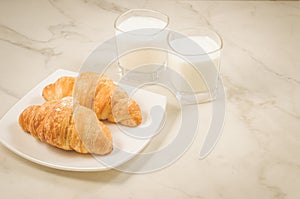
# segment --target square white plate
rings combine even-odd
[[[2,144],[15,153],[33,162],[49,167],[63,170],[80,171],[99,171],[114,168],[124,163],[132,158],[136,155],[148,144],[152,136],[141,138],[136,137],[124,132],[118,125],[114,124],[106,123],[110,129],[113,137],[114,147],[113,151],[109,155],[103,156],[98,156],[87,154],[80,154],[75,152],[62,150],[41,142],[22,130],[18,123],[18,117],[25,108],[32,105],[42,104],[44,101],[41,95],[43,88],[47,85],[56,81],[59,77],[66,76],[77,76],[77,73],[59,69],[45,79],[29,92],[6,113],[0,121],[0,140]],[[150,134],[155,135],[159,129],[163,121],[163,113],[159,115],[154,115],[160,119],[152,120],[150,113],[153,107],[159,107],[165,110],[166,104],[166,97],[161,95],[140,89],[137,89],[132,97],[139,104],[143,114],[143,123],[138,128],[145,128],[150,125],[155,128],[150,128],[151,130]],[[109,165],[104,163],[109,161]],[[154,120],[157,124],[153,125]]]

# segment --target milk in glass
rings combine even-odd
[[[179,93],[183,95],[195,94],[197,98],[209,98],[208,85],[210,85],[211,92],[213,92],[217,85],[219,65],[220,59],[220,51],[218,51],[219,47],[216,42],[212,39],[206,36],[192,36],[190,37],[185,37],[177,38],[171,41],[169,41],[171,46],[177,54],[168,54],[168,67],[174,70],[183,77],[187,81],[182,81],[182,79],[177,76],[171,77],[171,81],[174,86]]]
[[[123,72],[129,71],[140,66],[145,65],[149,65],[153,64],[162,65],[166,62],[167,57],[167,53],[158,49],[162,47],[162,42],[166,42],[166,37],[161,33],[163,29],[167,26],[166,22],[154,17],[138,16],[132,16],[127,19],[121,22],[118,26],[116,33],[118,35],[122,33],[122,37],[117,37],[117,47],[119,55],[119,65]],[[150,70],[148,67],[148,71],[141,71],[147,73],[155,71],[160,67],[154,66]]]

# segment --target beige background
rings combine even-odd
[[[300,197],[300,66],[300,2],[228,1],[133,1],[73,1],[69,0],[32,1],[0,1],[0,118],[4,115],[15,103],[40,81],[58,68],[78,71],[85,57],[100,43],[113,35],[113,21],[121,13],[131,8],[145,8],[158,10],[170,16],[171,21],[170,27],[179,30],[196,26],[208,26],[217,30],[224,39],[224,49],[222,59],[222,74],[227,96],[227,112],[223,135],[213,152],[205,160],[198,160],[200,147],[209,124],[210,112],[210,104],[199,105],[202,122],[197,138],[183,157],[167,168],[153,173],[136,175],[123,173],[113,170],[104,172],[82,173],[60,171],[40,166],[21,158],[0,145],[0,182],[1,198],[175,198],[280,198],[295,199]],[[176,129],[179,114],[171,95],[165,91],[169,101],[168,111],[170,116],[174,120],[173,125],[169,124],[170,132]],[[146,150],[154,150],[167,144],[172,136],[164,135],[152,142]]]

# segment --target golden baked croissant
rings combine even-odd
[[[73,111],[73,97],[67,97],[62,99],[48,101],[40,106],[30,106],[23,111],[19,117],[19,123],[22,129],[41,141],[65,150],[74,150],[80,153],[93,153],[103,155],[110,153],[112,150],[112,138],[109,129],[102,122],[98,120],[94,112],[87,108],[81,106]]]
[[[139,125],[142,121],[142,116],[140,108],[138,104],[132,99],[128,98],[120,100],[117,104],[113,104],[112,99],[113,92],[119,87],[111,81],[107,76],[103,75],[98,79],[96,88],[94,93],[93,104],[93,109],[97,116],[101,120],[107,120],[111,122],[118,123],[128,126],[135,126]],[[45,100],[55,100],[60,99],[67,96],[72,96],[75,81],[75,77],[61,77],[54,83],[47,85],[43,90],[42,95]]]

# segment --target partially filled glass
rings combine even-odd
[[[168,39],[168,43],[174,53],[169,53],[168,58],[168,67],[177,73],[183,78],[178,78],[178,75],[171,76],[170,80],[176,91],[177,97],[185,104],[191,104],[207,102],[214,100],[217,96],[217,88],[220,70],[220,62],[222,46],[223,46],[221,37],[215,32],[206,28],[194,28],[183,31],[182,33],[170,32]]]
[[[131,75],[127,78],[138,79],[148,78],[151,80],[155,80],[165,65],[167,58],[167,53],[160,49],[165,49],[167,44],[167,35],[165,31],[169,23],[169,17],[157,11],[142,9],[132,9],[120,15],[115,22],[116,40],[118,55],[118,63],[120,71],[123,76],[131,70]]]

